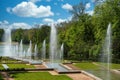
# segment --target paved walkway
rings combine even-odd
[[[47,68],[45,66],[41,64],[42,65],[34,65],[36,69],[43,68]]]
[[[69,67],[73,70],[80,70],[80,69],[76,67],[72,64],[63,64]]]
[[[50,74],[55,75],[59,75],[57,72],[53,71],[48,71]]]

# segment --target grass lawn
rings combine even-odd
[[[111,64],[111,68],[114,69],[120,69],[120,64]]]
[[[75,63],[74,65],[79,68],[85,70],[92,70],[90,69],[95,70],[99,69],[99,67],[91,62],[83,62],[79,63]]]
[[[10,67],[9,68],[13,69],[14,68],[36,68],[32,65],[20,64],[8,64],[6,65]]]
[[[0,76],[0,80],[4,80],[1,75]]]
[[[0,64],[0,69],[4,69],[5,68],[1,65],[3,64]]]
[[[0,57],[0,63],[10,63],[19,62],[16,60],[10,59],[6,57],[2,57],[1,59]]]
[[[76,63],[74,64],[77,67],[84,70],[97,70],[97,69],[100,69],[100,66],[105,66],[106,68],[107,64],[105,63],[96,62],[98,65],[93,64],[92,62],[81,62],[81,63]],[[113,63],[111,64],[111,69],[120,69],[120,64],[115,64],[115,63]],[[99,67],[98,65],[100,65]]]
[[[120,64],[111,63],[110,66],[111,69],[120,69]],[[106,68],[107,64],[108,63],[104,63],[98,62],[96,63],[102,66],[105,66]]]
[[[46,72],[28,72],[30,73],[24,72],[26,73],[17,73],[13,74],[14,80],[72,80],[72,79],[65,75],[51,75],[50,73]]]

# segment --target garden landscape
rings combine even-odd
[[[1,0],[0,3],[0,80],[58,80],[120,80],[120,0],[73,0],[75,1],[67,0],[13,0],[7,1],[9,0]]]

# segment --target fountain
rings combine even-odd
[[[32,59],[32,43],[30,39],[30,42],[29,47],[27,53],[27,54],[29,58],[30,62]]]
[[[28,52],[27,53],[29,54],[27,54],[29,58],[28,60],[30,64],[41,64],[42,62],[38,60],[33,60],[32,57],[32,42],[30,40],[29,49],[28,47]],[[35,52],[34,57],[35,55],[37,59],[37,45],[35,45],[35,50],[34,48]]]
[[[56,28],[53,23],[51,26],[50,40],[50,53],[49,58],[50,56],[50,62],[52,63],[57,62],[58,56],[57,57],[58,52],[57,47],[57,33]]]
[[[43,41],[42,50],[42,60],[45,60],[46,58],[46,40]]]
[[[35,60],[39,59],[37,57],[38,50],[37,49],[37,45],[35,45],[34,52],[34,60]]]
[[[64,51],[64,44],[61,45],[60,53],[60,57],[61,63],[63,61],[63,57]]]
[[[107,30],[105,41],[104,45],[103,46],[103,52],[101,60],[102,58],[102,62],[106,62],[107,64],[107,70],[106,75],[107,73],[106,78],[106,80],[111,80],[110,77],[110,70],[111,56],[111,43],[112,45],[111,40],[111,24],[109,24]]]
[[[15,57],[13,58],[17,59],[19,55],[18,46],[19,45],[15,45]]]
[[[19,55],[22,59],[23,55],[23,41],[21,39],[20,46]]]
[[[7,56],[12,57],[11,46],[11,29],[7,28],[9,29],[4,29],[4,40],[5,44],[4,47],[5,45],[4,50],[3,56]]]
[[[68,71],[69,70],[65,68],[61,63],[61,62],[63,58],[62,59],[63,53],[63,45],[62,43],[61,50],[59,49],[58,51],[57,40],[57,32],[56,28],[54,24],[52,24],[51,27],[50,40],[50,52],[49,56],[50,60],[50,63],[46,63],[46,65],[45,63],[46,67],[50,68],[54,68],[59,71],[64,72],[64,71]]]

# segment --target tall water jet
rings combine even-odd
[[[56,28],[54,24],[52,24],[51,27],[50,40],[50,53],[49,58],[50,56],[50,62],[52,63],[57,61],[57,53],[58,55],[57,48],[57,33]]]
[[[11,29],[7,28],[8,29],[4,29],[4,40],[5,44],[3,56],[7,56],[11,57],[12,56],[11,47]]]
[[[42,60],[45,60],[46,58],[46,40],[44,40],[42,46]]]
[[[61,45],[60,53],[60,57],[61,63],[63,61],[64,49],[64,44]]]
[[[20,45],[19,56],[21,57],[25,56],[23,54],[23,41],[21,39]]]
[[[107,30],[105,41],[103,47],[103,53],[101,58],[102,60],[102,62],[106,62],[107,64],[107,73],[103,73],[106,74],[107,74],[106,79],[107,80],[111,80],[110,75],[110,70],[111,56],[111,44],[112,46],[111,39],[111,32],[112,34],[111,29],[111,24],[109,24]],[[105,64],[105,66],[106,66],[106,65]]]
[[[37,60],[38,58],[37,57],[38,55],[37,54],[38,52],[37,45],[35,45],[34,52],[34,59]]]
[[[29,47],[27,52],[28,54],[29,59],[32,60],[32,43],[30,39],[30,42]]]
[[[15,45],[15,52],[17,59],[19,56],[18,45]]]

